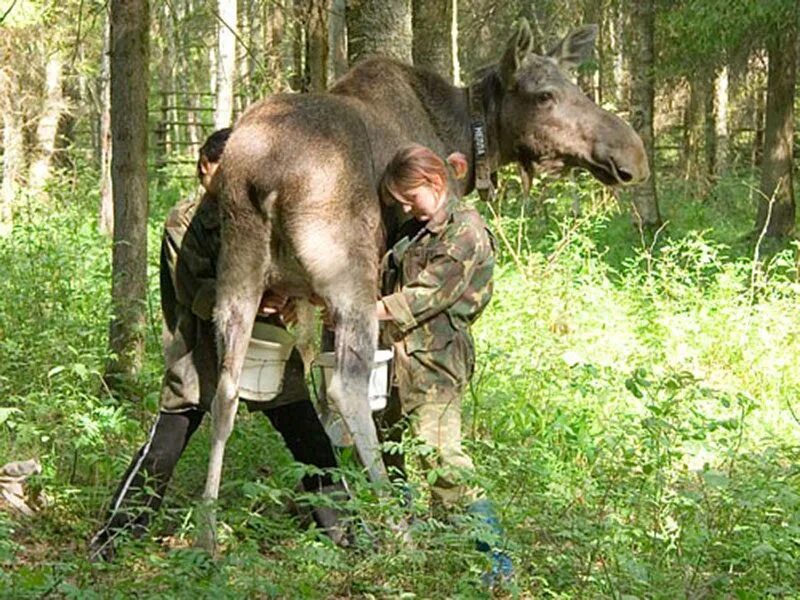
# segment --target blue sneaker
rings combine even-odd
[[[505,536],[495,511],[493,503],[489,500],[484,498],[475,502],[468,507],[468,512],[478,518],[481,523],[488,529],[488,533],[492,543],[488,540],[479,538],[475,540],[476,550],[485,553],[490,553],[491,569],[482,575],[482,581],[486,587],[491,588],[500,583],[510,580],[513,576],[513,564],[509,555],[505,552],[492,546],[502,546]]]

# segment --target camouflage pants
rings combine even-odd
[[[462,447],[461,422],[461,390],[454,390],[445,398],[440,397],[437,401],[420,404],[408,414],[403,414],[397,388],[393,388],[393,392],[386,409],[378,416],[378,427],[382,441],[401,442],[405,429],[422,443],[421,454],[422,466],[427,473],[436,473],[430,488],[433,505],[448,509],[466,506],[482,496],[482,491],[469,485],[467,481],[474,470],[474,464]],[[386,452],[383,459],[391,473],[405,477],[405,457],[395,452]]]

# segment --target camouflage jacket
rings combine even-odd
[[[493,238],[479,214],[472,208],[452,199],[448,203],[448,219],[436,226],[412,220],[401,229],[398,239],[385,259],[385,267],[396,272],[396,281],[386,281],[383,302],[394,319],[385,326],[384,333],[395,348],[395,376],[404,410],[408,412],[426,401],[445,401],[453,393],[460,394],[472,374],[474,366],[474,349],[469,328],[488,303],[492,294]]]
[[[160,264],[161,302],[164,322],[162,339],[165,362],[165,371],[161,393],[161,410],[177,412],[195,407],[205,410],[209,409],[215,393],[218,379],[215,331],[211,318],[216,297],[216,265],[220,247],[220,227],[218,211],[213,197],[204,194],[201,198],[185,200],[175,205],[166,219],[162,241]],[[271,407],[308,397],[304,379],[302,361],[294,351],[285,370],[283,393],[270,402]],[[278,317],[269,317],[268,321],[273,324],[283,326]]]

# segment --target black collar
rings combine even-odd
[[[492,177],[492,170],[489,162],[487,130],[482,99],[479,84],[474,84],[468,90],[468,97],[473,147],[473,154],[475,178],[475,186],[482,200],[495,200],[496,190]]]

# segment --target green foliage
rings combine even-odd
[[[656,47],[660,49],[659,67],[666,75],[691,74],[701,65],[712,70],[732,54],[764,46],[767,38],[797,19],[796,3],[790,0],[683,0],[678,2],[662,2],[657,10],[658,19]]]
[[[518,575],[505,592],[523,597],[792,597],[800,593],[800,405],[798,288],[794,247],[774,249],[761,264],[753,264],[753,241],[745,239],[752,207],[748,189],[740,180],[722,180],[706,199],[693,198],[678,183],[666,181],[661,189],[667,229],[647,238],[632,229],[626,207],[595,185],[581,179],[548,184],[542,198],[522,199],[513,180],[500,207],[481,206],[500,242],[495,298],[475,327],[479,364],[464,408],[466,444],[478,467],[477,480],[498,505]],[[338,549],[302,516],[304,503],[329,501],[293,491],[301,473],[261,414],[241,414],[227,450],[220,513],[223,556],[216,562],[192,548],[194,506],[202,491],[208,447],[207,430],[200,430],[186,451],[154,529],[156,538],[121,543],[115,564],[89,565],[84,548],[117,482],[148,428],[160,379],[156,266],[161,219],[182,190],[172,188],[153,195],[150,244],[152,319],[146,369],[137,387],[142,403],[124,404],[105,393],[100,377],[106,358],[110,246],[96,231],[97,195],[92,171],[80,171],[76,181],[63,181],[54,205],[22,214],[11,238],[0,241],[0,431],[2,461],[39,457],[45,470],[27,485],[41,511],[29,521],[0,512],[0,594],[4,597],[258,597],[291,598],[364,597],[387,598],[487,597],[479,582],[486,558],[473,550],[474,524],[429,512],[422,472],[411,469],[417,491],[411,546],[389,527],[404,515],[397,493],[380,500],[347,454],[341,467],[354,495],[342,508],[356,515],[357,547]],[[567,215],[575,197],[582,201],[582,217]]]

